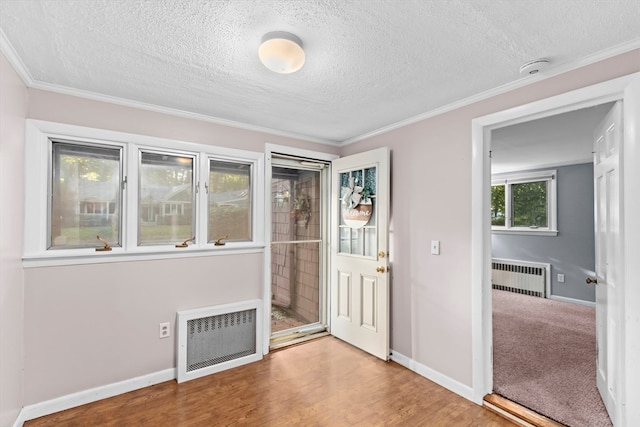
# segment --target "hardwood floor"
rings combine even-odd
[[[262,361],[180,384],[170,381],[26,422],[24,426],[219,426],[238,425],[261,426],[373,426],[399,425],[414,426],[514,426],[510,421],[447,390],[393,362],[386,363],[332,337],[325,337],[270,353]]]
[[[491,394],[484,397],[484,404],[489,409],[499,413],[501,412],[506,413],[507,418],[510,415],[515,417],[518,421],[522,421],[524,425],[532,425],[536,427],[564,427],[564,425],[535,412],[525,407],[496,394]]]

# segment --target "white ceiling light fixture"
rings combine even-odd
[[[305,64],[305,53],[302,47],[302,41],[295,35],[287,32],[278,31],[265,34],[262,39],[262,42],[259,48],[259,57],[261,61],[268,69],[277,73],[288,74],[298,71]]]
[[[547,68],[550,64],[550,60],[545,58],[533,60],[523,64],[520,68],[520,74],[535,74]]]

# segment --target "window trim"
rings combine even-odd
[[[501,174],[492,176],[491,186],[501,185],[505,185],[505,211],[507,215],[505,222],[505,226],[491,226],[492,234],[532,235],[549,236],[557,236],[558,232],[557,223],[557,170],[553,169],[551,170],[545,170],[529,172],[518,172]],[[534,182],[547,181],[548,185],[547,190],[547,207],[548,223],[547,227],[532,228],[530,227],[519,227],[511,226],[511,218],[512,214],[511,205],[511,192],[510,185]]]
[[[205,256],[234,253],[255,253],[264,251],[264,153],[248,151],[168,139],[31,119],[27,119],[25,133],[25,215],[23,267],[35,267],[55,265],[64,265]],[[202,167],[212,158],[234,162],[250,163],[252,168],[251,209],[252,241],[231,241],[222,247],[207,242],[206,219],[201,218],[206,209],[204,185],[200,175],[196,176],[194,186],[200,185],[197,197],[195,232],[197,241],[186,248],[177,248],[173,245],[138,246],[137,237],[138,158],[141,149],[193,155],[195,170],[202,174],[209,169]],[[89,144],[110,145],[122,147],[123,177],[127,179],[123,197],[121,233],[123,237],[122,247],[115,247],[109,252],[96,252],[94,248],[82,248],[47,250],[49,219],[49,193],[52,162],[51,140],[61,140]]]

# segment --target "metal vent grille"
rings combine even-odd
[[[257,316],[256,308],[242,311],[189,320],[187,322],[187,361],[186,368],[187,372],[201,369],[256,353],[256,320]]]
[[[185,310],[177,312],[177,379],[179,383],[261,360],[263,356],[263,320],[262,301],[257,299],[233,303]]]
[[[508,261],[494,259],[492,263],[492,285],[493,289],[507,291],[532,296],[546,298],[546,279],[548,266],[541,264],[533,265],[533,263],[512,260]]]

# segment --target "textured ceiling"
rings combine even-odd
[[[596,128],[610,110],[614,102],[599,105],[522,123],[497,129],[492,132],[491,146],[492,154],[492,173],[499,173],[588,162],[593,160],[593,136]]]
[[[637,46],[640,39],[640,2],[636,0],[291,0],[164,0],[160,1],[90,0],[17,1],[1,0],[0,5],[0,27],[14,56],[22,62],[33,87],[68,88],[189,112],[331,143],[347,141],[522,78],[517,71],[524,62],[541,57],[549,58],[556,67],[623,44]],[[289,31],[303,39],[307,60],[302,70],[290,76],[271,73],[258,62],[257,51],[262,35],[272,31]]]

